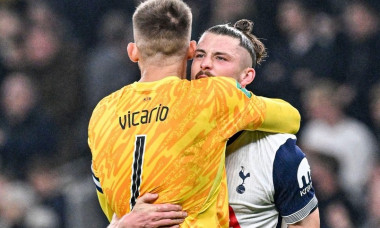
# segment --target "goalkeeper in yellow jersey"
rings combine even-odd
[[[187,5],[180,0],[149,0],[139,5],[133,16],[133,27],[135,43],[130,43],[127,49],[131,61],[138,62],[141,72],[140,81],[124,87],[101,100],[94,110],[90,122],[88,132],[88,141],[92,155],[92,169],[100,204],[109,221],[115,213],[118,218],[131,211],[140,195],[147,193],[159,193],[156,203],[168,203],[180,205],[188,214],[181,227],[228,227],[228,210],[224,211],[224,217],[217,216],[218,204],[217,199],[221,190],[225,189],[225,157],[224,152],[227,140],[238,131],[258,129],[269,132],[297,133],[301,119],[297,110],[284,101],[256,96],[241,87],[234,79],[223,77],[216,77],[190,81],[185,79],[187,60],[192,57],[195,49],[195,42],[190,41],[191,25],[191,12]]]

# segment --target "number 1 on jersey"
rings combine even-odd
[[[130,206],[130,210],[132,210],[140,193],[139,194],[142,176],[142,172],[143,160],[145,149],[146,135],[136,135],[134,152],[133,155],[132,173],[131,180],[131,193]]]

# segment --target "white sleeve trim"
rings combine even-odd
[[[93,171],[93,167],[91,164],[92,178],[95,184],[97,190],[101,193],[103,193],[103,192],[100,182],[99,178],[95,176],[94,169]]]
[[[290,215],[286,216],[282,216],[284,220],[287,224],[293,224],[298,222],[302,220],[307,217],[314,208],[318,205],[318,201],[315,195],[314,196],[308,204],[304,207],[298,211]]]

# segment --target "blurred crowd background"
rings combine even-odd
[[[90,173],[91,157],[87,142],[87,124],[93,108],[100,99],[111,92],[139,79],[138,67],[128,59],[126,52],[127,43],[133,40],[131,16],[140,0],[0,0],[0,220],[0,228],[104,228],[107,224],[98,204]],[[359,1],[339,0],[184,0],[191,6],[194,16],[192,38],[196,40],[205,29],[216,24],[231,23],[244,18],[254,20],[254,34],[260,38],[268,49],[269,58],[257,68],[257,76],[250,88],[255,94],[285,99],[298,108],[302,115],[302,125],[298,137],[298,144],[308,156],[312,171],[312,177],[319,201],[322,228],[369,228],[380,227],[380,167],[379,163],[380,123],[380,0]]]

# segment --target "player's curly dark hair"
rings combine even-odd
[[[237,21],[234,25],[235,28],[239,30],[250,39],[254,47],[255,52],[256,56],[256,63],[259,64],[264,61],[264,59],[268,56],[267,53],[266,49],[264,45],[256,36],[252,34],[254,22],[246,19],[242,19],[242,20]]]

